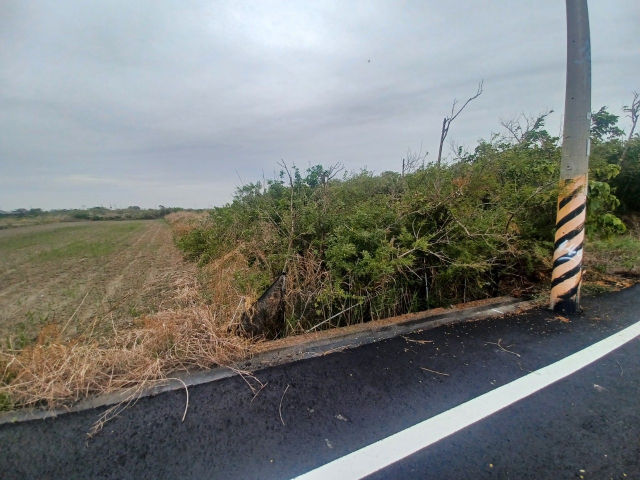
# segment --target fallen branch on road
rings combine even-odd
[[[485,342],[486,344],[490,344],[497,345],[502,351],[518,356],[516,357],[521,357],[521,355],[512,351],[508,350],[501,345],[501,339],[499,339],[497,343],[495,342]]]
[[[434,343],[430,340],[419,340],[411,339],[405,336],[402,336],[402,338],[406,340],[408,342],[422,344]]]
[[[445,376],[449,376],[449,374],[425,368],[426,367],[418,367],[421,369],[430,372]]]
[[[282,396],[281,399],[279,407],[279,413],[282,424],[285,425],[285,423],[282,416],[282,402],[287,391],[289,389],[290,385],[288,384],[284,391]]]

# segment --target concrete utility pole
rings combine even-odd
[[[582,276],[582,263],[585,234],[584,228],[586,216],[587,183],[591,113],[591,68],[590,37],[587,0],[566,0],[567,24],[567,67],[565,109],[562,157],[560,179],[561,192],[558,200],[551,297],[550,306],[555,312],[571,314],[579,311],[580,291]]]

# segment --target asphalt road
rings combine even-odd
[[[102,432],[88,440],[87,433],[103,409],[75,413],[54,418],[0,426],[0,477],[7,479],[46,478],[162,478],[285,479],[299,475],[359,449],[557,361],[640,321],[640,285],[626,290],[584,300],[585,313],[565,323],[545,310],[534,310],[521,315],[444,327],[257,372],[265,387],[256,398],[240,376],[190,388],[189,410],[183,423],[185,392],[177,391],[143,399],[106,425]],[[565,379],[378,472],[369,478],[471,478],[556,479],[561,478],[640,479],[640,338],[634,340]]]

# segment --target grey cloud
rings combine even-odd
[[[483,77],[486,91],[452,126],[451,136],[468,145],[498,129],[498,119],[519,112],[536,112],[548,107],[559,113],[550,118],[551,131],[559,125],[564,95],[564,5],[553,0],[531,3],[506,1],[480,2],[357,1],[315,3],[291,1],[239,2],[230,1],[146,2],[51,2],[30,0],[2,2],[0,9],[0,169],[19,181],[0,187],[0,207],[7,209],[32,204],[47,208],[99,203],[212,205],[229,201],[240,176],[247,182],[260,178],[263,171],[272,172],[280,158],[299,164],[344,162],[350,170],[366,165],[378,171],[399,168],[399,160],[408,148],[436,151],[440,124],[454,97],[465,100]],[[615,111],[638,86],[640,33],[634,21],[640,11],[637,2],[629,0],[612,3],[590,2],[594,68],[594,106],[607,104]],[[88,184],[74,180],[105,179]]]

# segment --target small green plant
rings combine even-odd
[[[9,395],[4,393],[0,393],[0,411],[9,411],[13,410],[14,406],[10,396]]]
[[[6,342],[8,350],[21,350],[33,343],[34,339],[27,335],[26,329],[22,323],[18,327],[17,332],[8,336]]]
[[[612,188],[609,182],[619,174],[622,168],[615,164],[607,164],[597,168],[593,168],[591,174],[595,178],[589,181],[589,193],[587,203],[587,212],[586,231],[588,235],[592,236],[598,234],[608,239],[625,232],[626,227],[620,218],[612,213],[620,206],[620,202],[615,194],[615,188]]]
[[[629,232],[625,234],[608,239],[602,238],[594,240],[588,243],[587,248],[587,255],[594,260],[591,268],[602,273],[627,272],[632,274],[636,274],[640,273],[640,239],[635,232]]]
[[[599,284],[591,283],[584,283],[581,288],[581,294],[584,296],[593,296],[613,291],[615,289],[611,286],[608,286]]]

